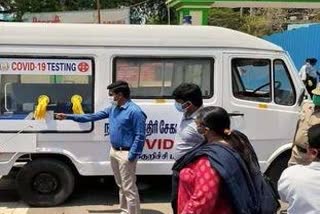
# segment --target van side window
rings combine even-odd
[[[296,101],[296,94],[294,88],[293,83],[291,79],[287,68],[283,60],[278,59],[274,61],[274,86],[273,84],[274,90],[274,100],[276,104],[290,106],[294,105]]]
[[[131,90],[131,96],[134,98],[170,98],[174,89],[183,82],[192,82],[199,85],[201,87],[204,98],[209,98],[213,96],[213,68],[214,60],[211,58],[153,58],[131,57],[118,57],[114,59],[113,76],[113,80],[125,80],[130,84]]]
[[[256,59],[240,58],[232,59],[232,81],[233,95],[237,98],[245,100],[255,101],[262,102],[271,102],[271,64],[270,60],[266,59]]]

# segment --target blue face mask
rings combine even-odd
[[[187,110],[184,108],[183,109],[183,104],[176,102],[175,103],[175,107],[177,110],[178,111],[183,113]]]

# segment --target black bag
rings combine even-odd
[[[305,85],[307,90],[311,97],[312,97],[312,90],[316,88],[317,80],[316,78],[311,76],[308,74],[306,74],[306,78]],[[312,85],[309,85],[309,81],[311,81]]]
[[[274,186],[269,178],[261,173],[259,175],[255,176],[254,181],[257,192],[258,197],[259,196],[261,204],[260,205],[260,212],[258,213],[265,214],[272,214],[277,213],[277,212],[280,208],[280,204],[278,200],[279,197],[278,192]]]

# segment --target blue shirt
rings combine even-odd
[[[100,120],[102,119],[109,118],[109,126],[110,140],[113,147],[117,148],[121,147],[125,147],[130,148],[128,159],[133,160],[137,158],[137,156],[141,154],[144,146],[145,136],[145,123],[147,118],[145,114],[140,107],[130,100],[128,100],[124,105],[120,106],[113,105],[108,107],[101,111],[95,113],[78,115],[74,114],[70,115],[67,115],[67,119],[71,119],[81,123]]]

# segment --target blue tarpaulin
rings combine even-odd
[[[314,58],[318,59],[317,67],[319,67],[320,61],[320,24],[314,24],[316,25],[311,25],[307,27],[303,27],[283,32],[274,34],[269,36],[265,36],[264,39],[280,46],[285,50],[288,51],[296,66],[298,71],[304,63],[306,58],[314,57]]]

